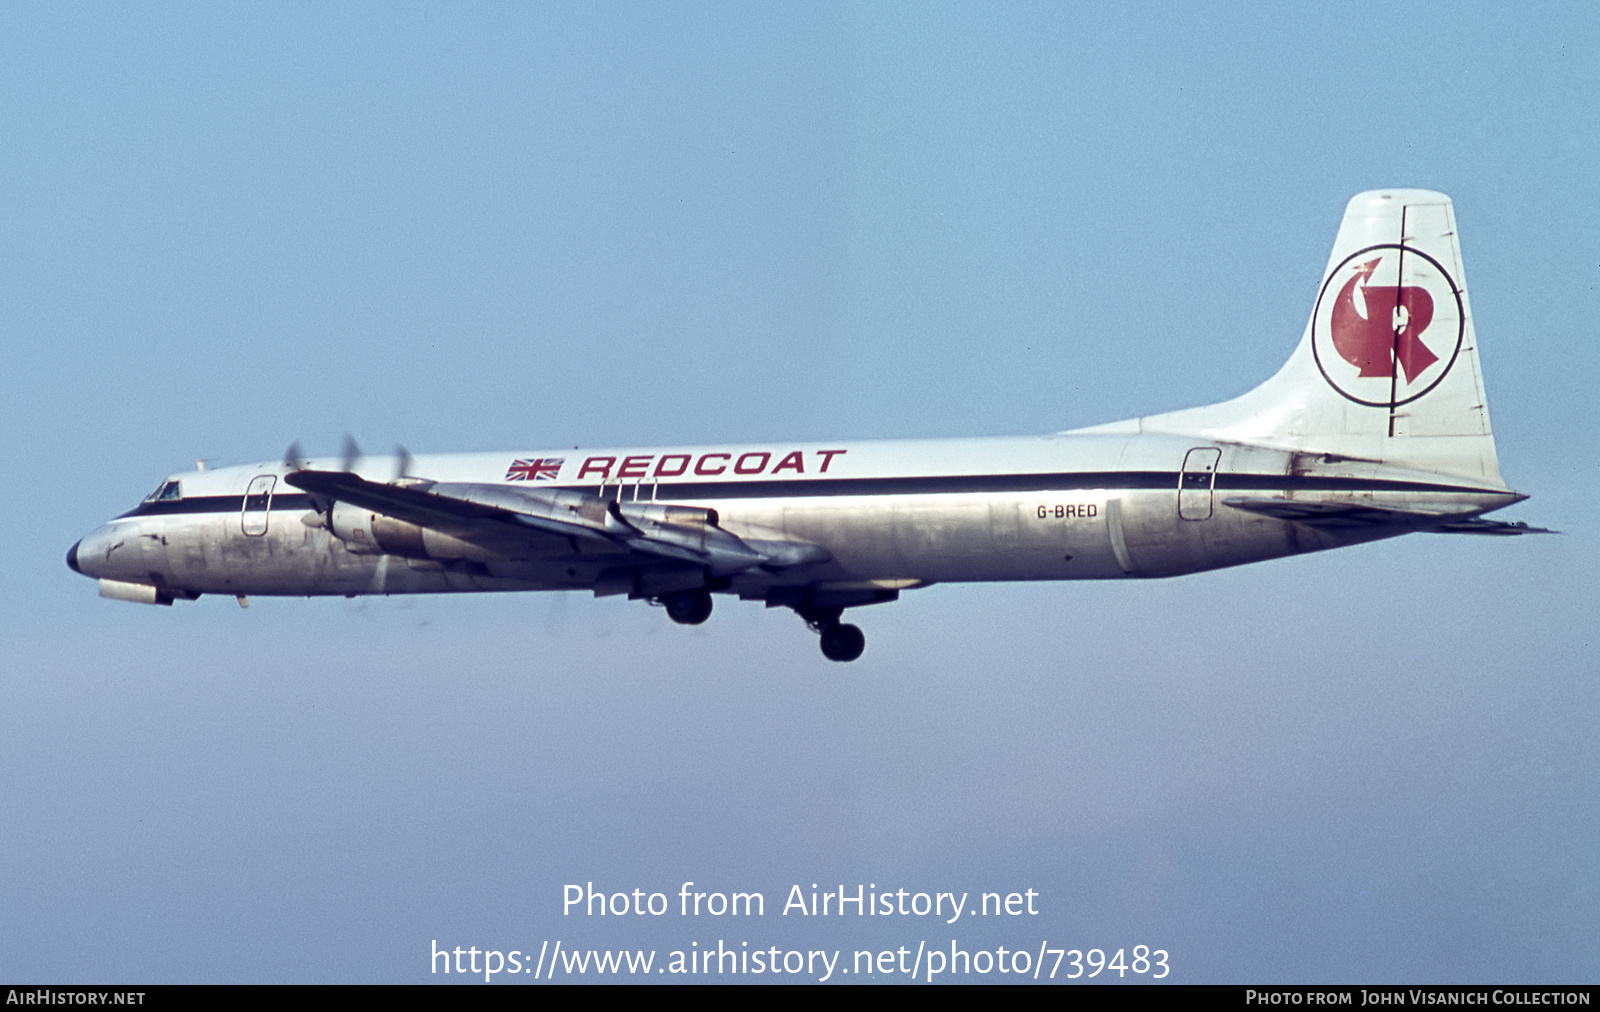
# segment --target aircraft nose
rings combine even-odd
[[[118,575],[111,571],[110,554],[123,546],[123,533],[112,529],[109,525],[100,528],[83,537],[69,549],[66,560],[69,568],[83,576],[94,578]]]

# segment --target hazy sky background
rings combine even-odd
[[[429,943],[480,947],[839,947],[1166,948],[1176,982],[1593,982],[1600,974],[1600,693],[1594,652],[1600,561],[1595,531],[1600,17],[1594,5],[1328,5],[583,5],[0,6],[0,414],[7,437],[0,505],[13,546],[0,611],[0,977],[41,982],[429,981]],[[202,601],[161,610],[101,600],[62,560],[72,542],[202,455],[220,465],[337,449],[342,435],[417,452],[1043,432],[1224,399],[1271,375],[1299,339],[1345,202],[1359,190],[1434,187],[1454,197],[1503,472],[1533,499],[1505,514],[1567,533],[1509,540],[1428,535],[1169,582],[938,586],[856,614],[870,645],[856,665],[828,664],[792,613],[723,600],[707,626],[685,630],[642,604],[572,595]],[[777,914],[791,884],[1038,893],[1040,916],[945,925],[914,918],[810,922]],[[561,917],[561,886],[590,881],[608,890],[761,889],[770,904],[763,920]]]

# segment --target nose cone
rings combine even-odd
[[[122,575],[114,570],[128,567],[119,564],[125,555],[130,562],[137,561],[128,552],[126,544],[129,539],[128,532],[106,525],[88,534],[75,543],[67,553],[67,565],[75,572],[90,578],[118,578]]]

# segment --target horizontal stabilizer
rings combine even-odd
[[[1327,501],[1308,501],[1277,498],[1230,498],[1222,501],[1229,507],[1324,529],[1367,529],[1386,526],[1443,533],[1459,533],[1505,535],[1554,532],[1541,528],[1533,528],[1524,523],[1487,520],[1472,514],[1435,512],[1424,510],[1374,506],[1367,503]]]
[[[1490,520],[1482,518],[1473,518],[1446,523],[1427,529],[1432,532],[1439,533],[1473,534],[1499,536],[1513,536],[1527,534],[1554,534],[1561,533],[1550,529],[1529,526],[1526,522],[1513,522]]]

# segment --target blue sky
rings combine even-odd
[[[11,5],[0,11],[0,185],[8,201],[0,263],[0,415],[9,434],[2,504],[14,547],[0,620],[6,659],[0,687],[0,972],[39,981],[425,981],[429,940],[503,950],[552,943],[670,948],[728,940],[824,948],[934,943],[1167,948],[1183,981],[1593,981],[1600,906],[1593,504],[1596,372],[1597,13],[1587,5],[1080,9],[1053,5],[542,5],[530,7]],[[855,666],[826,665],[793,615],[726,601],[706,627],[682,630],[640,605],[573,595],[198,603],[157,610],[103,601],[62,563],[70,543],[200,456],[224,464],[276,458],[290,441],[334,453],[343,435],[417,451],[1035,433],[1220,400],[1265,379],[1299,339],[1345,200],[1393,184],[1441,189],[1454,198],[1502,469],[1532,499],[1510,514],[1567,532],[1557,539],[1411,539],[1151,584],[934,587],[860,614],[870,650]],[[566,882],[673,893],[686,880],[783,896],[794,882],[1042,893],[1038,918],[962,931],[922,924],[580,922],[559,912]]]

